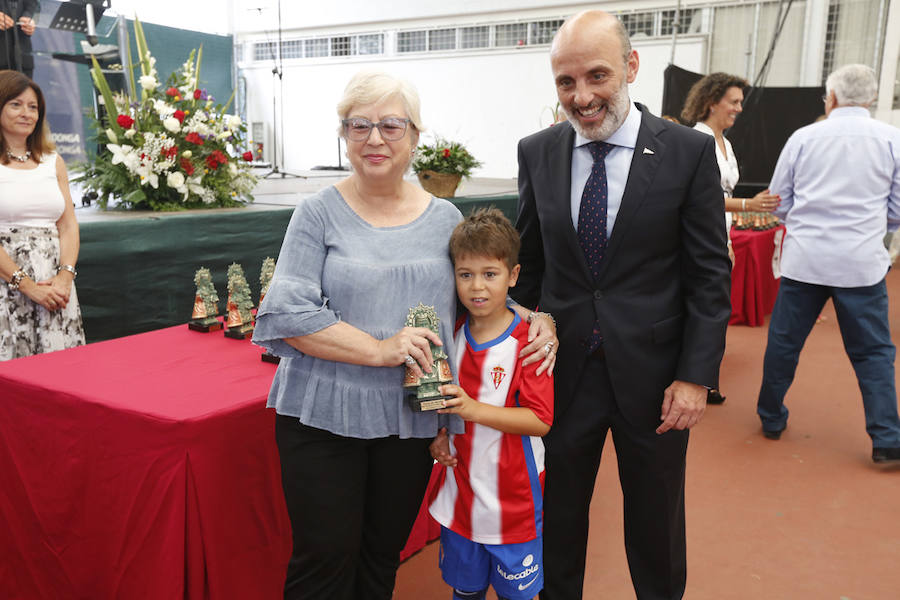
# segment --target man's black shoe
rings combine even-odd
[[[765,438],[772,440],[779,440],[785,428],[775,430],[767,430],[763,429],[763,434]]]
[[[707,400],[707,404],[719,405],[724,403],[726,399],[719,391],[711,388],[708,392]]]
[[[900,447],[883,447],[881,448],[875,447],[872,452],[872,458],[875,463],[900,463]]]

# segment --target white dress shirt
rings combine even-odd
[[[800,282],[838,287],[858,287],[874,285],[884,278],[890,263],[883,239],[887,230],[895,230],[900,224],[900,130],[872,119],[867,109],[862,107],[841,107],[833,109],[826,120],[799,129],[789,139],[780,154],[770,186],[772,193],[780,195],[781,203],[774,213],[785,221],[787,232],[783,243],[781,269],[784,276]]]
[[[608,198],[607,213],[607,240],[611,235],[627,181],[641,122],[641,113],[631,101],[628,114],[620,127],[605,141],[616,146],[607,155],[604,160],[607,178]],[[586,145],[592,141],[576,133],[572,157],[571,178],[571,213],[573,225],[577,232],[580,205],[584,189],[590,175],[593,163],[592,155]]]

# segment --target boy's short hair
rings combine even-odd
[[[450,251],[451,259],[455,264],[458,257],[467,256],[486,256],[504,261],[511,271],[518,262],[518,257],[521,241],[518,233],[509,220],[501,211],[493,207],[476,209],[455,227],[450,238]]]

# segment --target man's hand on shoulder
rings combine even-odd
[[[664,391],[664,395],[661,416],[662,423],[656,430],[657,435],[673,429],[680,430],[688,429],[699,422],[706,408],[707,388],[697,384],[676,380]]]

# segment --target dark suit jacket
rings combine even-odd
[[[642,121],[624,193],[597,282],[591,275],[570,217],[571,163],[575,132],[568,123],[559,124],[522,139],[519,144],[519,216],[517,222],[522,241],[520,260],[522,268],[517,286],[510,290],[514,299],[523,305],[552,313],[557,320],[560,345],[555,371],[557,415],[563,413],[588,359],[586,339],[596,318],[603,336],[606,362],[618,407],[631,424],[658,427],[664,389],[676,379],[716,388],[730,312],[730,265],[724,221],[724,207],[713,137],[654,117],[640,104]]]
[[[34,61],[32,50],[31,37],[22,32],[20,26],[16,25],[11,29],[0,31],[0,69],[16,69],[16,63],[14,51],[17,42],[21,60],[21,69],[26,70],[33,69]],[[15,4],[15,11],[11,0],[0,0],[0,12],[6,12],[7,8],[11,11],[7,14],[17,22],[22,16],[33,18],[41,6],[38,0],[18,0]]]

